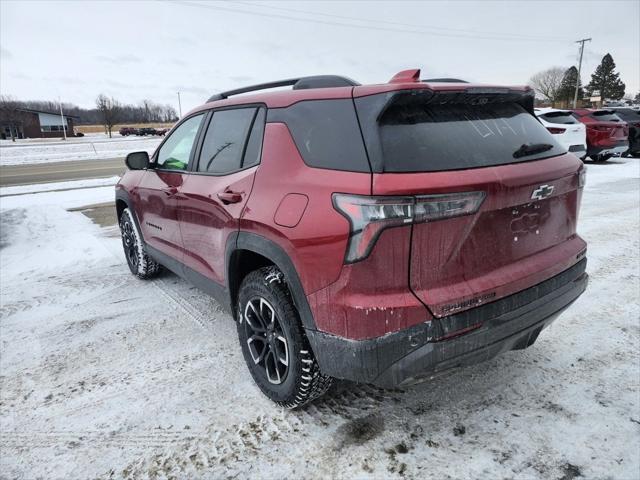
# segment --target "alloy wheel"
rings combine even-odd
[[[248,348],[254,363],[264,370],[267,380],[273,384],[281,384],[286,378],[289,368],[289,348],[283,329],[272,305],[262,297],[255,297],[248,301],[245,307],[243,316]]]
[[[137,268],[138,262],[138,256],[136,244],[136,239],[130,221],[125,221],[121,229],[123,245],[127,259],[130,265]]]

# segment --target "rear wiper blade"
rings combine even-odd
[[[524,144],[519,147],[513,154],[513,158],[519,158],[544,152],[549,150],[553,148],[553,144],[540,143],[536,144]]]

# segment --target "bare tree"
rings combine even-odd
[[[558,100],[558,97],[566,69],[559,67],[553,67],[537,73],[531,77],[529,84],[534,88],[537,93],[552,103]]]
[[[9,96],[4,95],[0,95],[0,124],[7,127],[8,125],[12,141],[16,141],[16,136],[20,128],[25,125],[28,121],[27,117],[22,109],[23,107],[22,103]]]
[[[112,97],[108,97],[101,93],[96,99],[96,106],[106,131],[111,139],[112,135],[112,130],[114,125],[118,122],[122,112],[121,104]]]
[[[165,122],[173,122],[177,121],[178,118],[177,113],[174,107],[168,104],[164,106],[164,111],[162,121]]]

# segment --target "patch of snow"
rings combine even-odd
[[[114,176],[107,178],[100,178],[58,182],[54,182],[4,187],[0,187],[0,197],[55,191],[62,190],[67,190],[89,188],[105,186],[112,186],[116,184],[120,177]]]
[[[0,359],[0,469],[7,478],[304,478],[575,478],[637,478],[640,470],[640,238],[640,160],[618,159],[602,165],[590,164],[578,229],[588,243],[589,290],[526,350],[505,353],[498,358],[413,387],[391,390],[341,382],[324,398],[303,410],[289,412],[275,407],[259,393],[245,367],[232,320],[216,302],[169,272],[152,281],[140,281],[128,271],[119,241],[70,208],[113,200],[113,187],[6,197],[0,201],[0,344],[3,350]]]
[[[111,139],[105,138],[97,140],[93,137],[72,138],[66,141],[56,140],[52,142],[41,139],[37,141],[21,141],[25,143],[14,143],[10,141],[3,141],[0,145],[0,166],[13,165],[34,164],[78,160],[100,160],[124,157],[129,153],[136,151],[146,151],[151,155],[164,137],[122,137],[118,136]]]

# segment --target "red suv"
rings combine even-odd
[[[128,169],[116,187],[116,203],[125,254],[132,273],[144,279],[158,273],[161,264],[217,298],[236,319],[241,348],[252,377],[267,397],[287,408],[302,405],[325,392],[334,377],[384,386],[403,386],[451,368],[481,362],[505,351],[529,347],[549,324],[586,289],[586,243],[575,233],[585,171],[581,161],[561,147],[533,114],[533,92],[527,87],[496,87],[457,82],[420,81],[418,69],[398,73],[386,84],[362,85],[341,76],[316,76],[258,85],[215,95],[204,105],[190,112],[172,129],[150,159],[144,151],[127,156]],[[291,85],[292,90],[240,94]]]
[[[587,136],[587,155],[594,161],[603,162],[614,156],[619,156],[629,149],[629,126],[612,110],[577,109],[572,111],[574,116],[581,122],[585,124]]]

